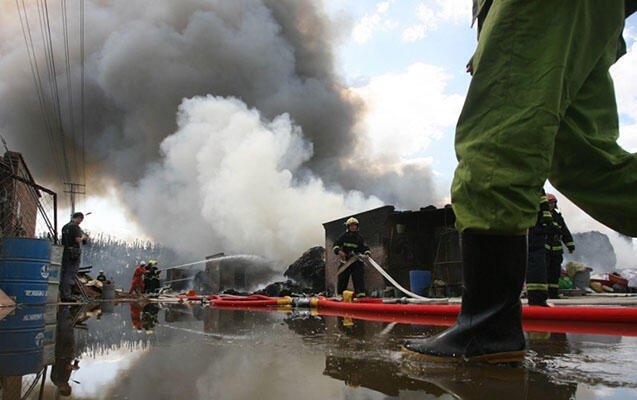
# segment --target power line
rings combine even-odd
[[[85,152],[85,95],[85,42],[84,19],[85,15],[84,12],[84,0],[80,0],[80,14],[79,18],[80,28],[80,60],[81,66],[80,89],[80,121],[81,143],[81,152],[82,178],[82,182],[86,183]]]
[[[69,116],[69,123],[68,121],[69,130],[76,143],[78,141],[74,112],[72,86],[71,65],[70,61],[69,44],[68,21],[67,8],[67,4],[66,0],[60,0],[62,22],[64,53],[64,63],[66,75],[67,89],[67,104]],[[78,166],[78,157],[76,157],[76,152],[71,152],[71,157],[70,164],[72,171],[79,171]]]
[[[86,178],[85,163],[85,70],[84,62],[85,56],[84,27],[84,0],[79,0],[79,37],[81,73],[79,87],[80,106],[78,123],[74,101],[69,22],[69,8],[66,0],[60,0],[60,20],[62,31],[62,42],[64,58],[64,72],[66,76],[66,114],[63,110],[57,72],[50,14],[47,0],[36,0],[35,9],[38,18],[43,51],[44,71],[40,70],[36,48],[33,38],[31,25],[29,21],[28,10],[24,0],[16,0],[19,16],[37,96],[45,128],[48,135],[52,156],[62,183],[69,186],[70,201],[73,208],[75,203],[75,194],[85,194],[84,183]]]
[[[42,80],[40,74],[32,36],[26,6],[22,0],[22,11],[19,0],[16,0],[21,26],[26,47],[33,79],[36,90],[38,101],[48,136],[50,148],[55,150],[55,142],[53,132],[53,124],[49,115],[46,104],[46,98],[44,92]],[[59,173],[63,172],[60,168],[62,164],[57,151],[52,151],[52,155],[54,159],[54,163]]]

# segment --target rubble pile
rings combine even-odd
[[[325,291],[325,248],[318,245],[307,250],[302,256],[289,266],[284,275],[301,285],[312,289],[316,293]]]
[[[295,294],[318,294],[325,291],[325,249],[319,245],[306,250],[303,255],[288,267],[284,274],[288,280],[284,282],[275,282],[270,284],[263,289],[254,293],[274,297],[289,296]]]

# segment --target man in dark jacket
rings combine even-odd
[[[84,215],[80,212],[77,212],[72,215],[71,221],[63,226],[62,233],[61,244],[64,246],[61,264],[60,295],[62,302],[72,302],[76,301],[72,295],[72,288],[75,282],[75,279],[79,269],[81,258],[81,244],[86,241],[88,237],[79,226],[84,219]]]
[[[334,253],[340,257],[341,266],[343,266],[354,258],[357,258],[349,266],[342,270],[339,268],[340,273],[337,279],[337,293],[342,294],[347,287],[351,274],[354,287],[355,297],[366,297],[364,277],[364,263],[358,258],[360,254],[369,256],[371,254],[369,247],[365,244],[364,240],[358,231],[359,223],[356,218],[352,217],[345,222],[347,229],[335,242],[333,248]]]

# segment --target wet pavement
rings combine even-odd
[[[14,316],[22,321],[38,319],[37,312],[43,312],[44,325],[23,326],[14,331],[0,322],[0,333],[13,332],[12,337],[33,335],[40,339],[35,350],[26,348],[21,352],[9,354],[0,344],[0,371],[7,375],[22,374],[22,378],[2,377],[1,399],[55,399],[71,391],[69,398],[80,399],[447,399],[637,399],[637,337],[604,335],[539,332],[527,332],[528,352],[524,362],[515,366],[464,365],[424,363],[403,359],[399,347],[406,339],[431,335],[445,327],[352,319],[347,317],[319,315],[304,309],[274,311],[223,309],[197,304],[170,304],[102,303],[97,305],[48,307]],[[33,354],[41,356],[42,365],[33,364]]]

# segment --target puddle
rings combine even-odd
[[[404,360],[398,348],[406,339],[433,334],[445,327],[351,319],[346,317],[318,315],[307,310],[254,311],[212,308],[198,304],[150,304],[143,307],[133,303],[104,303],[85,307],[62,306],[44,310],[44,329],[32,313],[22,317],[31,326],[13,331],[12,341],[23,335],[28,343],[36,337],[36,355],[41,351],[41,365],[33,364],[33,351],[23,347],[12,359],[1,353],[5,375],[13,369],[23,376],[2,378],[2,399],[56,399],[71,389],[69,398],[90,399],[391,399],[616,399],[637,398],[637,337],[622,336],[527,332],[528,352],[524,362],[516,366],[429,364]]]

